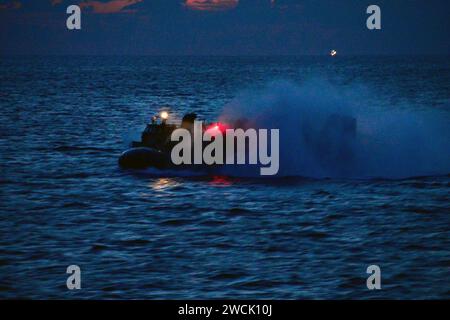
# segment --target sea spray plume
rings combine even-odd
[[[366,90],[361,90],[361,87],[344,89],[336,87],[321,79],[315,79],[299,85],[284,81],[279,81],[268,84],[264,89],[243,92],[225,107],[220,120],[231,123],[245,123],[247,127],[262,128],[280,128],[280,165],[279,176],[299,176],[321,178],[329,177],[336,178],[400,178],[416,176],[446,174],[450,172],[450,148],[449,119],[448,114],[439,115],[433,112],[422,112],[413,107],[400,110],[395,105],[387,109],[368,105],[365,98]],[[233,167],[232,170],[225,168],[229,175],[249,175],[248,168]]]

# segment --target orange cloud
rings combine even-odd
[[[59,4],[63,2],[63,0],[51,0],[51,4],[54,6]]]
[[[80,8],[92,8],[94,13],[105,14],[115,13],[122,12],[131,12],[131,10],[122,10],[127,7],[143,1],[144,0],[113,0],[108,2],[92,1],[86,1],[79,4]]]
[[[186,0],[185,5],[187,7],[194,10],[209,11],[215,11],[226,10],[235,8],[238,4],[240,0]]]
[[[0,4],[0,10],[14,9],[18,9],[22,7],[22,3],[18,1],[10,1],[12,2],[3,3],[5,4]]]

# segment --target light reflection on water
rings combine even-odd
[[[159,192],[163,192],[176,186],[178,186],[181,184],[172,178],[159,178],[152,182],[151,182],[150,186],[153,191]]]

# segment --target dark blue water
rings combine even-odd
[[[345,298],[450,298],[450,184],[449,131],[450,65],[448,57],[317,58],[215,58],[81,57],[5,58],[0,59],[0,298],[147,298],[151,299],[240,298],[260,299]],[[117,158],[153,114],[168,104],[175,119],[192,110],[213,121],[226,110],[252,114],[255,101],[240,92],[245,89],[257,96],[256,102],[277,100],[264,106],[273,113],[286,107],[293,118],[305,116],[297,113],[296,105],[313,109],[317,97],[321,109],[335,103],[336,95],[366,111],[356,113],[361,141],[356,165],[365,175],[347,175],[347,170],[325,179],[296,157],[282,159],[285,176],[272,179],[253,177],[175,175],[165,172],[131,172],[118,169]],[[73,292],[66,289],[66,267],[72,264],[80,265],[82,272],[82,290]],[[366,268],[372,264],[380,265],[382,273],[382,291],[369,291],[366,286]],[[296,128],[287,118],[284,142],[296,146]],[[267,84],[278,79],[284,80],[275,85]]]

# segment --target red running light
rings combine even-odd
[[[226,132],[227,126],[223,124],[218,122],[218,123],[211,124],[211,125],[207,127],[207,131],[208,131],[213,135],[220,133],[224,134]]]

